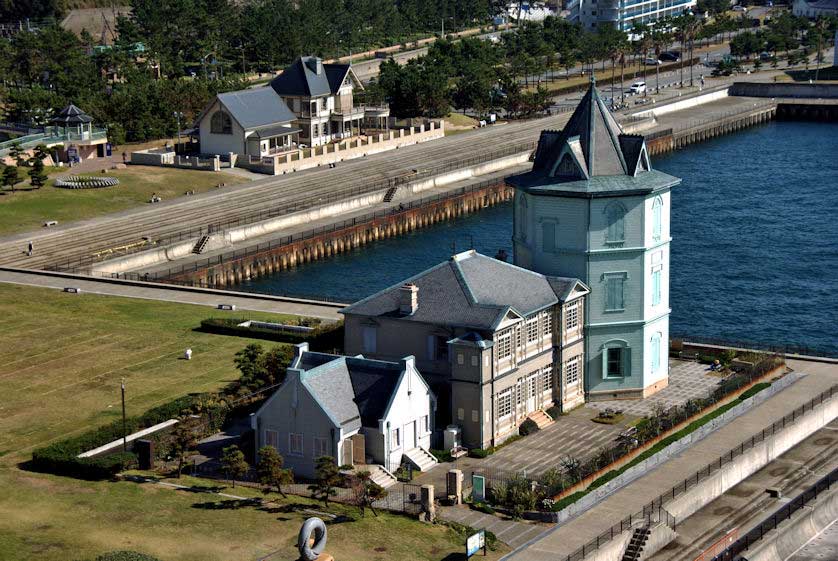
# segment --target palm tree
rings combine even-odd
[[[689,45],[690,71],[690,87],[693,87],[693,64],[694,45],[696,37],[700,34],[703,26],[702,21],[690,12],[686,17],[684,23],[684,34],[688,41]],[[683,59],[683,53],[682,54],[682,61]]]

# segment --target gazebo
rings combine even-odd
[[[50,124],[55,127],[55,133],[62,136],[67,140],[90,140],[93,132],[93,119],[82,110],[73,104],[69,104],[50,120]]]

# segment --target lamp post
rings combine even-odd
[[[179,145],[181,142],[181,129],[180,120],[182,116],[183,118],[183,113],[176,110],[173,114],[176,119],[177,123],[177,144]]]

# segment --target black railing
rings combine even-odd
[[[692,343],[700,345],[708,345],[743,349],[748,350],[765,351],[787,355],[791,354],[804,355],[829,358],[838,358],[838,353],[834,352],[828,352],[803,345],[762,343],[751,341],[722,339],[684,334],[685,335],[672,335],[671,338],[681,340],[685,343]]]
[[[365,185],[334,191],[327,195],[312,197],[292,203],[242,215],[225,221],[217,221],[205,226],[179,231],[156,238],[145,245],[138,244],[119,253],[120,256],[144,251],[153,246],[162,246],[235,227],[246,225],[343,200],[350,197],[382,191],[457,169],[536,149],[537,141],[528,141],[495,151],[484,153],[438,166],[411,172]],[[102,261],[107,257],[118,253],[108,253],[111,248],[104,249],[84,256],[78,256],[50,264],[44,269],[59,271],[74,271]]]
[[[775,529],[784,521],[790,518],[796,512],[818,497],[822,493],[830,489],[832,484],[838,482],[838,467],[763,520],[758,526],[754,528],[712,559],[712,561],[728,561],[739,559],[738,555],[763,538],[765,534]]]
[[[682,494],[756,445],[792,424],[806,413],[838,393],[838,384],[830,388],[777,421],[769,427],[754,435],[682,481],[644,506],[642,510],[622,520],[604,532],[598,535],[594,539],[560,561],[579,561],[592,552],[597,550],[625,531],[634,527],[641,521],[647,522],[664,521],[674,530],[678,520],[663,507],[664,503],[673,499]]]

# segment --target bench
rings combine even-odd
[[[222,310],[229,311],[233,311],[237,310],[235,305],[227,304],[219,304],[216,309]]]
[[[69,293],[77,294],[81,293],[81,289],[77,287],[65,287],[63,290],[64,292]]]
[[[47,220],[49,221],[45,221],[43,225],[45,227],[49,227],[54,226],[58,224],[58,221],[54,220]]]
[[[450,450],[451,459],[455,459],[466,456],[468,452],[466,448],[462,447],[455,447]]]

